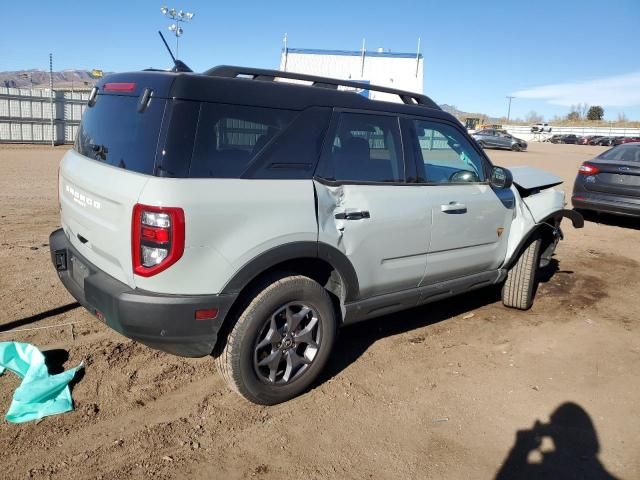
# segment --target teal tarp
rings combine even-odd
[[[11,405],[6,415],[8,422],[19,423],[35,420],[51,415],[63,413],[73,409],[73,404],[68,384],[74,377],[78,369],[82,368],[82,362],[78,367],[68,370],[56,375],[49,375],[44,356],[37,348],[30,344],[17,342],[0,342],[0,375],[7,369],[11,371],[23,379],[20,386],[15,391]]]

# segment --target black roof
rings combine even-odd
[[[314,106],[360,109],[420,116],[426,115],[451,120],[453,116],[445,112],[430,98],[421,94],[349,81],[269,70],[240,67],[222,66],[210,69],[203,73],[192,73],[161,71],[154,70],[113,74],[101,79],[97,85],[100,94],[106,83],[119,82],[134,82],[137,88],[125,94],[139,96],[146,87],[152,89],[154,96],[167,98],[258,106],[296,110],[302,110]],[[398,95],[404,103],[398,103],[370,99],[352,91],[338,89],[339,85],[388,93]],[[309,84],[276,81],[276,78],[294,79],[307,82]]]

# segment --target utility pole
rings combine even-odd
[[[283,39],[284,58],[283,71],[287,71],[288,51],[288,34],[285,32]]]
[[[509,96],[505,97],[508,99],[508,106],[507,123],[508,123],[510,119],[510,112],[512,99],[517,98],[514,96]]]
[[[54,123],[54,119],[53,86],[53,67],[52,52],[49,55],[49,75],[50,97],[50,111],[51,119],[50,123],[51,129],[51,146],[55,146]]]

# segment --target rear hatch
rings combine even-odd
[[[587,163],[596,167],[598,171],[595,175],[591,175],[585,178],[584,187],[590,191],[632,197],[640,197],[640,145],[625,144],[607,151]]]
[[[121,74],[108,77],[98,84],[95,97],[85,110],[74,148],[67,153],[61,162],[59,176],[59,191],[62,226],[73,246],[90,262],[103,271],[131,287],[135,286],[132,267],[131,238],[132,210],[150,176],[155,174],[156,158],[168,94],[174,76],[167,73],[140,72],[133,74]]]

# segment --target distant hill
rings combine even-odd
[[[33,81],[33,87],[38,88],[49,88],[49,72],[47,71],[33,69],[33,70],[12,71],[0,72],[0,86],[15,88],[29,88],[31,84],[29,78],[29,74]],[[86,70],[64,70],[66,71],[53,72],[53,82],[54,88],[80,88],[93,86],[97,80],[91,76],[90,72]]]
[[[438,105],[446,112],[451,114],[457,118],[464,123],[464,119],[468,117],[473,118],[479,118],[482,124],[483,123],[491,124],[496,123],[502,123],[506,119],[496,118],[492,117],[482,113],[472,113],[459,110],[458,108],[452,105],[444,104]]]

